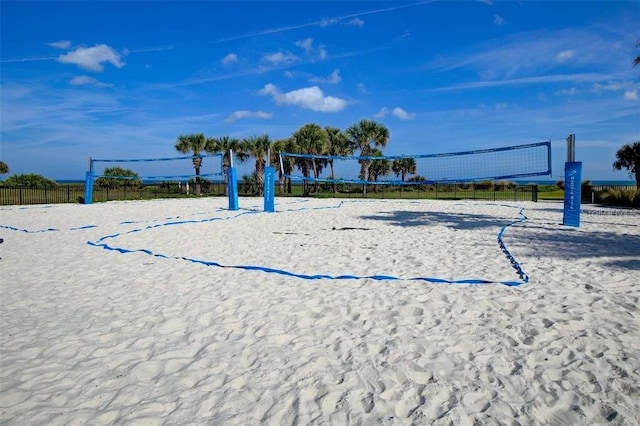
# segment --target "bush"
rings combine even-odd
[[[97,187],[110,188],[118,188],[122,187],[133,188],[139,188],[142,183],[137,174],[133,171],[119,167],[112,167],[110,168],[105,168],[103,174],[105,176],[111,176],[109,177],[100,177],[96,179],[95,184]]]
[[[598,195],[603,204],[614,206],[633,207],[640,207],[640,190],[632,189],[608,189]]]
[[[474,188],[477,190],[489,190],[493,188],[493,183],[494,182],[486,180],[488,181],[483,181],[477,182],[474,184]]]
[[[499,181],[494,184],[495,189],[501,191],[506,191],[504,190],[512,189],[516,187],[516,183],[515,182],[505,181]]]
[[[57,183],[54,181],[37,174],[26,174],[16,175],[18,174],[10,176],[5,182],[4,180],[4,185],[9,186],[25,186],[29,187],[44,186],[57,186]]]

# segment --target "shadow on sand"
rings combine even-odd
[[[640,270],[640,235],[603,231],[585,231],[573,228],[562,227],[561,223],[544,225],[533,222],[525,221],[508,233],[509,239],[506,243],[510,249],[518,249],[518,253],[527,253],[534,256],[551,257],[566,259],[609,257],[616,257],[620,259],[606,263],[610,266],[632,270]],[[446,226],[458,230],[467,230],[493,228],[497,230],[506,225],[515,223],[519,217],[499,217],[488,215],[465,213],[395,211],[360,217],[365,220],[384,221],[392,225],[403,227],[416,227],[432,225]]]
[[[415,227],[433,225],[437,225],[446,226],[450,228],[460,230],[490,228],[498,228],[517,221],[520,217],[498,217],[490,215],[459,213],[431,212],[399,211],[383,213],[376,215],[361,216],[361,219],[368,220],[385,221],[392,225],[403,227]]]

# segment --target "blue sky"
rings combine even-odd
[[[245,137],[267,133],[272,139],[286,138],[306,123],[345,128],[366,117],[387,125],[391,136],[386,155],[425,154],[487,148],[550,140],[553,147],[553,179],[561,178],[568,134],[576,133],[576,159],[583,162],[583,179],[628,179],[627,173],[611,170],[616,151],[624,144],[640,140],[640,68],[631,64],[640,51],[640,2],[616,1],[478,1],[234,2],[113,1],[109,2],[1,2],[1,26],[1,158],[14,173],[37,173],[53,179],[82,179],[89,158],[140,158],[177,156],[174,146],[178,135],[199,132],[212,136]]]

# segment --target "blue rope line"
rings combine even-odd
[[[529,283],[529,278],[527,274],[526,274],[521,266],[506,246],[502,238],[507,228],[511,226],[528,220],[524,213],[524,208],[521,208],[519,212],[520,218],[516,221],[502,227],[499,233],[498,232],[497,240],[500,248],[505,255],[523,283]]]
[[[511,226],[528,219],[524,214],[524,209],[520,209],[519,215],[522,216],[518,220],[503,226],[498,233],[497,240],[500,248],[516,271],[521,281],[499,281],[483,279],[464,279],[452,280],[434,277],[414,277],[404,278],[395,276],[378,274],[362,276],[353,275],[305,274],[265,266],[253,265],[227,265],[214,261],[210,261],[181,256],[169,256],[146,249],[129,249],[111,246],[103,241],[122,235],[118,233],[104,236],[95,242],[87,241],[88,245],[122,253],[141,253],[160,258],[182,260],[196,264],[229,269],[239,269],[249,271],[255,271],[309,280],[320,280],[324,279],[339,280],[371,279],[376,280],[401,280],[422,281],[435,284],[464,284],[468,285],[491,284],[500,284],[513,287],[528,283],[529,278],[515,258],[507,248],[502,238],[507,229]],[[209,218],[200,220],[175,221],[162,223],[128,231],[126,234],[164,226],[178,225],[192,223],[201,223],[235,218],[245,214],[258,213],[260,211],[248,210],[239,214],[225,218]],[[347,201],[343,200],[333,206],[328,206],[282,210],[282,212],[309,210],[319,210],[340,208]],[[357,202],[367,202],[365,199]]]
[[[236,218],[242,215],[260,213],[258,210],[246,210],[238,214],[224,218],[209,218],[198,220],[172,220],[180,218],[164,218],[169,221],[131,230],[124,233],[115,233],[101,237],[95,242],[87,241],[88,245],[122,253],[134,253],[139,252],[152,256],[167,259],[171,258],[214,267],[239,269],[250,271],[258,271],[302,279],[313,280],[329,279],[334,280],[349,280],[362,279],[385,280],[401,280],[422,281],[437,284],[468,284],[472,285],[498,283],[508,286],[518,286],[529,282],[529,277],[507,247],[503,240],[503,236],[509,227],[528,220],[524,212],[524,208],[519,208],[519,219],[503,226],[498,233],[497,238],[498,245],[517,274],[521,281],[498,281],[483,279],[467,279],[451,280],[434,277],[416,277],[404,278],[381,274],[362,276],[351,275],[303,274],[264,266],[248,265],[226,265],[213,261],[209,261],[180,256],[169,256],[146,249],[129,249],[111,246],[103,241],[116,238],[122,235],[139,232],[163,226],[172,226],[186,224],[195,224]],[[312,210],[340,209],[347,201],[342,199],[336,205],[330,206],[292,208],[280,212]],[[31,233],[52,232],[61,230],[56,228],[31,231],[6,225],[0,225],[1,228],[19,232]],[[96,228],[96,225],[87,225],[78,227],[70,228],[70,230],[79,230]],[[368,200],[354,200],[350,202],[373,202]],[[134,224],[134,221],[124,221],[120,224]],[[516,206],[504,205],[500,206],[513,208]]]
[[[30,230],[17,228],[12,226],[4,225],[0,225],[0,228],[7,229],[12,231],[28,233],[34,233],[51,232],[60,231],[60,229],[54,228],[50,228],[38,230]]]

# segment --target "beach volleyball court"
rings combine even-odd
[[[277,213],[261,213],[262,199],[243,199],[241,211],[226,211],[224,199],[197,199],[2,208],[1,319],[0,417],[9,424],[168,424],[175,423],[208,424],[429,424],[518,423],[523,424],[594,423],[633,424],[640,409],[640,339],[637,274],[640,267],[640,221],[634,211],[585,207],[581,228],[561,227],[562,205],[542,203],[496,203],[455,201],[279,200]],[[463,279],[484,280],[482,285],[450,284]],[[521,280],[515,261],[529,279]]]

